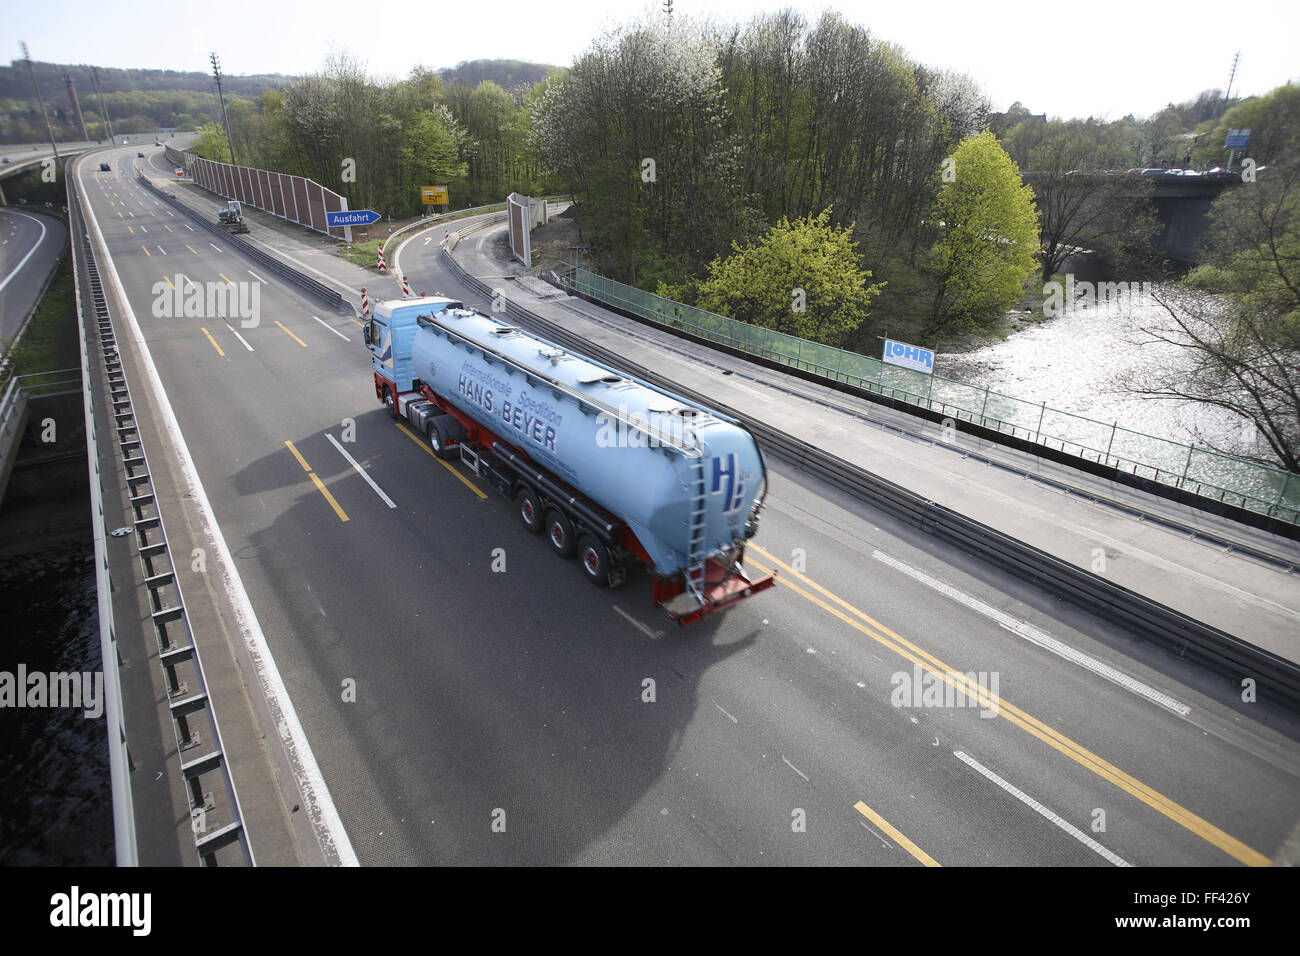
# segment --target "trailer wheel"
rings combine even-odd
[[[589,534],[584,534],[579,537],[578,544],[578,557],[585,575],[590,582],[601,587],[609,586],[610,557],[606,547]]]
[[[383,403],[392,417],[400,420],[396,405],[395,399],[391,390],[386,384],[382,390],[382,397]]]
[[[571,522],[562,512],[553,508],[546,514],[546,525],[547,537],[554,552],[561,557],[566,558],[572,557],[576,553],[577,545],[575,534]]]
[[[534,534],[540,533],[544,527],[543,514],[539,500],[534,492],[529,487],[523,487],[518,492],[515,499],[521,520],[526,530]]]

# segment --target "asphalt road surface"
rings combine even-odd
[[[682,631],[649,604],[649,579],[638,571],[619,590],[599,590],[522,528],[512,508],[468,472],[442,464],[378,406],[358,323],[320,311],[133,183],[134,150],[115,152],[110,174],[82,162],[80,176],[230,549],[361,864],[513,864],[1206,865],[1262,864],[1277,853],[1300,819],[1300,749],[1290,737],[1218,701],[1223,691],[1194,670],[1152,665],[1114,650],[1107,627],[947,550],[770,460],[769,502],[749,559],[758,570],[779,569],[778,587]],[[258,300],[257,316],[169,315],[174,289],[229,287]],[[458,289],[434,264],[420,277],[448,294]],[[977,701],[952,689],[967,673],[985,688]]]

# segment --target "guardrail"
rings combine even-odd
[[[219,237],[228,245],[279,275],[336,312],[351,315],[355,310],[343,300],[339,292],[293,269],[277,259],[225,230],[167,192],[157,187],[148,177],[141,174],[137,178],[144,187],[200,225],[210,233]]]
[[[770,330],[658,296],[576,267],[557,279],[570,291],[646,323],[734,351],[740,355],[807,374],[832,387],[849,386],[861,393],[954,419],[1066,457],[1091,464],[1295,526],[1300,525],[1300,478],[1280,469],[1106,423],[940,376],[912,371],[866,356]]]
[[[1013,538],[745,414],[718,403],[713,397],[686,388],[506,299],[505,313],[561,346],[603,362],[739,421],[769,450],[807,472],[913,526],[1023,580],[1032,581],[1046,591],[1167,650],[1177,657],[1191,661],[1238,682],[1254,679],[1261,700],[1269,700],[1300,711],[1300,666],[1037,548]],[[468,274],[445,248],[442,256],[458,280],[489,300],[495,296],[487,283]]]
[[[200,863],[217,866],[221,851],[237,845],[242,862],[251,866],[255,861],[215,714],[209,698],[201,660],[163,523],[104,291],[82,215],[74,177],[69,177],[69,207],[76,220],[74,252],[87,279],[87,299],[96,316],[98,348],[108,399],[107,414],[120,455],[119,462],[133,519],[127,533],[133,534],[149,608],[148,621],[153,630],[167,691],[167,704],[181,773],[189,796],[191,829]],[[119,865],[134,865],[136,854],[125,725],[121,710],[120,678],[116,666],[120,658],[112,608],[113,582],[109,581],[101,478],[94,412],[94,389],[90,387],[90,340],[82,316],[82,288],[77,281],[78,320],[82,333],[82,360],[87,379],[85,407],[101,635],[109,726],[110,761]],[[185,760],[185,754],[202,744],[198,721],[204,718],[213,741],[202,755]],[[218,802],[215,791],[204,790],[214,775],[221,781],[224,800]],[[120,842],[130,839],[129,851]]]
[[[118,663],[122,659],[118,649],[112,602],[112,583],[109,572],[102,482],[100,478],[98,444],[95,426],[95,396],[90,384],[89,338],[84,316],[81,282],[75,282],[74,293],[76,307],[81,368],[85,383],[83,405],[87,451],[99,631],[104,682],[105,712],[109,750],[110,787],[114,824],[115,859],[118,866],[138,866],[138,847],[130,779],[131,768]],[[75,279],[81,272],[83,250],[89,250],[75,192],[73,177],[69,176],[67,190],[70,221],[78,226],[72,235],[82,237],[81,243],[73,239],[71,247]]]

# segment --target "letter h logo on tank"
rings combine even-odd
[[[717,494],[723,491],[724,478],[726,485],[723,513],[729,514],[742,506],[744,499],[744,486],[738,476],[739,468],[737,455],[733,452],[727,454],[724,460],[721,456],[712,458],[712,477],[711,494]]]

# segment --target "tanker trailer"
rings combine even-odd
[[[733,420],[442,296],[378,302],[363,335],[371,352],[376,396],[396,419],[409,421],[440,459],[455,455],[512,503],[527,531],[544,535],[555,554],[577,558],[584,575],[594,584],[612,587],[623,584],[628,569],[640,562],[652,575],[652,600],[683,626],[774,585],[774,575],[750,578],[743,566],[746,541],[755,534],[766,489],[765,464],[754,437]]]

